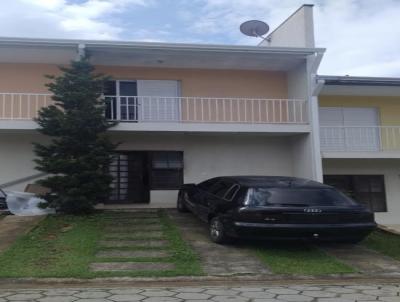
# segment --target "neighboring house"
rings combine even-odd
[[[0,38],[0,187],[20,190],[40,176],[34,168],[31,142],[47,140],[36,131],[37,125],[33,120],[39,108],[51,104],[51,96],[46,89],[46,74],[59,74],[58,65],[64,64],[88,52],[97,71],[112,76],[114,80],[108,83],[105,95],[109,105],[106,114],[109,119],[118,120],[119,124],[110,130],[111,139],[121,143],[118,157],[110,168],[115,178],[110,203],[159,202],[176,200],[178,187],[183,183],[199,182],[210,177],[224,175],[280,175],[301,177],[322,181],[324,175],[327,182],[337,185],[340,175],[357,174],[385,175],[386,190],[394,190],[386,193],[386,205],[391,213],[377,216],[382,221],[396,222],[396,201],[393,194],[400,179],[394,175],[396,159],[378,161],[375,170],[364,169],[371,161],[356,163],[360,160],[335,159],[328,154],[351,154],[356,157],[370,150],[355,153],[344,150],[328,150],[323,148],[336,144],[325,140],[324,135],[330,131],[319,127],[318,93],[323,92],[319,102],[325,107],[341,107],[346,101],[343,96],[333,99],[324,93],[331,88],[329,77],[317,77],[316,73],[325,50],[314,46],[312,6],[305,4],[276,29],[258,46],[247,46],[87,41]],[[382,203],[375,201],[371,203],[375,209],[382,210]],[[331,116],[320,107],[322,118]],[[320,147],[320,131],[323,144],[322,154]],[[337,124],[340,128],[349,124]],[[367,116],[375,114],[368,111]],[[376,154],[386,153],[379,150]]]
[[[369,206],[376,214],[378,221],[393,224],[400,224],[400,78],[384,78],[319,76],[318,80],[324,84],[319,96],[320,143],[321,149],[324,182],[338,188]]]

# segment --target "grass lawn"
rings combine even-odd
[[[386,232],[381,230],[377,230],[369,235],[361,244],[366,247],[374,250],[398,260],[400,260],[400,236]]]
[[[0,277],[65,277],[88,278],[110,276],[166,276],[189,275],[198,275],[202,274],[198,258],[189,247],[181,238],[178,231],[165,214],[161,212],[160,217],[164,237],[168,242],[167,250],[173,255],[167,260],[175,264],[176,269],[171,271],[151,273],[147,272],[125,273],[104,272],[100,273],[89,271],[89,264],[93,262],[100,262],[94,256],[99,249],[98,241],[102,239],[106,213],[99,213],[89,216],[81,217],[62,215],[49,216],[28,234],[22,237],[10,248],[0,255]],[[149,261],[156,261],[160,259],[143,259]],[[136,259],[126,259],[131,261]]]
[[[251,247],[262,261],[275,273],[280,274],[318,275],[344,273],[352,273],[356,271],[354,269],[340,262],[335,258],[328,255],[326,253],[314,246],[300,243],[272,243],[268,245],[260,243]]]

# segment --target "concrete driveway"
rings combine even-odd
[[[208,275],[238,275],[242,274],[263,275],[270,275],[272,274],[268,267],[263,263],[253,254],[241,245],[219,245],[210,241],[208,234],[208,226],[190,213],[180,213],[170,208],[167,212],[169,216],[176,224],[181,231],[182,236],[189,242],[192,247],[200,256],[204,272]],[[360,274],[372,277],[400,277],[400,262],[377,252],[368,249],[360,245],[346,244],[326,244],[318,246],[328,254],[336,258],[340,261],[356,269]]]

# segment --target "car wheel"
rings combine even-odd
[[[183,213],[188,212],[188,210],[185,204],[184,197],[183,198],[183,193],[180,192],[178,195],[177,204],[177,208],[178,212]]]
[[[225,228],[222,222],[219,217],[215,217],[213,218],[212,218],[209,225],[209,229],[210,237],[213,242],[221,244],[229,241],[229,237],[226,234]]]

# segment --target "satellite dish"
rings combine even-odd
[[[244,34],[248,36],[256,37],[260,37],[264,39],[262,36],[266,34],[269,30],[269,26],[267,23],[257,20],[250,20],[245,22],[240,25],[240,31]]]

